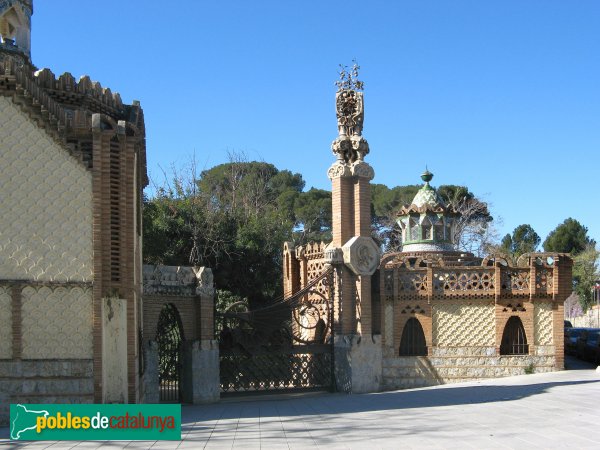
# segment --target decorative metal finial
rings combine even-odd
[[[429,172],[426,165],[426,169],[425,172],[422,173],[421,178],[425,183],[429,184],[433,177],[434,176],[433,173]]]
[[[334,83],[338,87],[338,91],[347,90],[351,90],[360,91],[364,89],[364,82],[358,80],[358,74],[360,67],[357,63],[355,59],[352,60],[353,64],[351,68],[345,65],[339,64],[339,80]]]

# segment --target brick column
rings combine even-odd
[[[300,274],[299,261],[297,260],[295,250],[291,242],[284,242],[283,261],[283,274],[284,282],[283,284],[284,298],[287,298],[291,296],[300,289]]]
[[[354,234],[354,184],[350,168],[344,161],[336,161],[328,171],[328,175],[332,182],[332,245],[341,248]],[[342,266],[338,272],[338,285],[339,289],[334,298],[334,309],[337,313],[337,319],[336,330],[343,335],[355,332],[356,313],[355,309],[356,301],[355,276],[346,266]]]
[[[567,255],[562,254],[554,256],[553,283],[553,341],[555,347],[556,369],[564,369],[564,302],[571,293],[573,289],[572,280],[572,274],[573,260]]]
[[[354,187],[354,235],[370,237],[371,233],[371,209],[370,186],[370,174],[368,169],[361,174],[356,174],[356,170],[352,170],[355,174]],[[356,312],[357,322],[357,332],[362,335],[370,335],[372,332],[372,309],[371,286],[371,276],[360,276],[356,282],[357,296]],[[361,166],[368,166],[366,163],[360,162]],[[364,176],[366,171],[367,176]]]
[[[339,176],[332,178],[332,233],[333,237],[332,244],[338,247],[343,246],[354,234],[354,216],[353,181],[350,175],[348,166],[338,166],[341,172]]]

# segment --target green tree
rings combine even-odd
[[[331,232],[332,224],[332,207],[331,192],[320,189],[312,188],[306,192],[301,192],[294,198],[293,211],[296,220],[295,227],[294,240],[296,245],[301,245],[311,241],[330,241],[332,238]]]
[[[281,254],[284,241],[291,240],[296,219],[294,215],[294,205],[304,186],[301,175],[279,170],[271,164],[260,162],[248,162],[234,155],[229,162],[198,173],[193,162],[185,173],[173,172],[172,179],[156,190],[155,197],[145,200],[144,217],[144,262],[177,265],[204,265],[213,268],[217,288],[231,291],[231,295],[249,299],[251,305],[261,304],[267,299],[280,295],[282,279]]]
[[[584,311],[593,305],[595,300],[593,291],[596,282],[599,278],[598,267],[598,260],[600,256],[600,252],[592,245],[588,245],[587,248],[574,257],[573,276],[574,291],[578,294],[579,300]]]
[[[587,235],[588,229],[576,220],[572,218],[568,218],[561,224],[557,226],[554,230],[550,232],[543,245],[545,251],[550,252],[556,252],[571,253],[574,259],[573,274],[573,284],[574,290],[578,295],[582,307],[585,311],[593,302],[592,289],[598,277],[598,260],[599,254],[596,248],[596,242]]]
[[[478,198],[464,186],[450,185],[443,185],[438,188],[438,193],[443,200],[459,214],[455,221],[455,225],[454,244],[458,250],[469,252],[479,256],[483,256],[489,253],[490,249],[497,239],[496,235],[496,231],[493,225],[493,218],[489,210],[487,203]]]
[[[570,253],[576,255],[582,252],[590,245],[595,246],[595,241],[587,236],[588,229],[576,220],[572,218],[567,218],[563,223],[559,225],[552,231],[548,235],[543,244],[544,250],[548,252],[559,252]]]
[[[512,235],[508,234],[502,239],[500,249],[505,253],[510,255],[515,259],[525,253],[535,252],[540,244],[541,238],[529,224],[521,224],[513,230]]]

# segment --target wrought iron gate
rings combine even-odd
[[[290,298],[277,301],[261,309],[250,311],[245,304],[235,303],[226,312],[216,315],[220,354],[220,384],[222,393],[326,389],[333,389],[333,375],[333,270],[329,269],[312,281],[303,289]]]
[[[180,391],[181,359],[181,346],[183,339],[183,329],[178,311],[175,306],[171,304],[167,304],[163,308],[160,314],[157,326],[157,333],[156,338],[158,346],[159,370],[159,389],[161,402],[180,402]]]

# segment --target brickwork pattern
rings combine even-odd
[[[200,339],[200,335],[197,331],[197,314],[195,302],[199,301],[192,297],[172,297],[150,296],[144,295],[143,323],[144,325],[143,332],[143,337],[145,341],[150,340],[156,340],[157,326],[159,317],[162,310],[165,306],[170,303],[174,305],[178,312],[182,322],[184,338],[186,340]]]
[[[553,342],[553,310],[552,302],[536,302],[534,305],[534,325],[535,345],[551,345]]]
[[[12,358],[12,303],[11,288],[7,286],[0,286],[0,359],[8,358]]]
[[[92,357],[92,290],[88,287],[67,287],[27,286],[22,289],[22,320],[23,358],[30,359],[69,358],[80,358],[87,359]]]
[[[493,346],[495,342],[495,329],[494,308],[492,304],[486,303],[484,304],[452,303],[441,302],[434,305],[433,310],[433,339],[434,345],[443,347],[454,346]]]
[[[503,334],[508,320],[512,317],[518,317],[522,322],[526,337],[527,343],[531,347],[535,343],[534,334],[534,307],[532,303],[523,301],[519,299],[501,298],[495,306],[496,338],[496,346],[499,352]]]
[[[60,147],[41,129],[36,127],[28,117],[6,97],[0,97],[0,116],[2,124],[0,131],[0,195],[5,210],[20,213],[0,215],[0,272],[5,279],[31,279],[41,281],[92,281],[92,244],[91,175],[82,164]]]
[[[398,355],[401,344],[402,336],[405,326],[409,319],[416,318],[419,322],[423,330],[427,347],[431,349],[433,342],[433,332],[432,309],[431,305],[426,302],[399,300],[394,303],[394,325],[393,330],[394,354]]]

